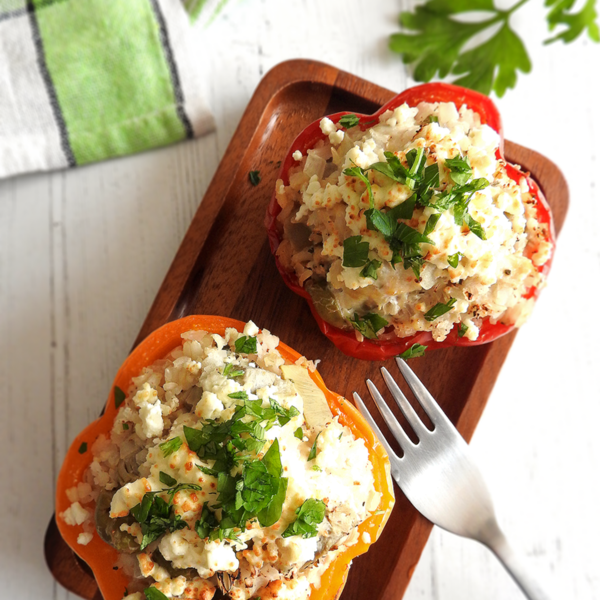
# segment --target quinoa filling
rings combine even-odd
[[[527,319],[534,301],[528,292],[545,284],[542,268],[551,257],[552,247],[548,226],[538,220],[535,198],[531,194],[525,175],[517,182],[508,175],[505,162],[497,157],[501,137],[470,109],[449,103],[422,103],[413,108],[405,104],[381,115],[377,124],[363,132],[349,115],[336,124],[324,117],[320,128],[326,137],[304,155],[298,150],[292,155],[298,164],[290,170],[288,186],[278,179],[275,194],[281,209],[278,219],[283,235],[277,254],[281,263],[311,295],[316,309],[326,321],[342,329],[354,329],[359,340],[410,336],[423,331],[431,332],[434,341],[443,341],[454,327],[468,340],[477,340],[483,320],[519,326]]]
[[[72,506],[59,515],[67,524],[84,526],[77,542],[87,544],[97,535],[121,552],[120,565],[130,572],[127,600],[166,598],[229,598],[237,600],[272,597],[306,599],[336,556],[358,541],[358,526],[378,507],[381,495],[375,491],[372,467],[365,444],[331,414],[325,398],[306,373],[315,366],[304,358],[288,366],[277,350],[279,339],[249,322],[242,333],[229,328],[224,336],[193,330],[182,335],[182,345],[135,377],[126,393],[116,389],[116,398],[122,402],[109,437],[101,436],[91,444],[93,460],[82,482],[67,491]]]

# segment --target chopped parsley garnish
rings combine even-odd
[[[467,325],[463,323],[460,323],[458,330],[458,337],[461,338],[467,333],[468,329],[469,329]]]
[[[322,468],[317,465],[313,465],[312,468],[313,471],[321,472],[323,471]]]
[[[295,431],[294,433],[294,437],[301,440],[303,439],[303,432],[302,427],[298,427]]]
[[[226,377],[231,378],[235,378],[244,375],[244,370],[238,369],[236,369],[232,363],[228,363],[224,368],[223,371],[223,375]]]
[[[361,242],[362,238],[359,234],[358,236],[353,236],[345,239],[343,243],[344,250],[343,259],[343,267],[362,267],[368,262],[369,242]]]
[[[231,419],[225,422],[207,421],[198,429],[184,426],[184,434],[190,449],[202,459],[214,461],[211,468],[195,465],[200,471],[217,478],[218,503],[212,507],[222,509],[220,520],[215,517],[205,505],[203,512],[204,517],[195,525],[201,536],[213,539],[234,539],[238,531],[244,529],[247,521],[257,518],[263,527],[271,526],[280,518],[287,489],[287,478],[283,478],[278,439],[274,440],[261,460],[254,458],[266,444],[265,431],[275,425],[283,426],[300,413],[296,407],[285,408],[273,399],[269,399],[269,405],[263,407],[263,399],[251,400],[240,397],[242,404],[237,406]]]
[[[445,314],[451,310],[456,303],[456,298],[450,298],[447,303],[438,303],[428,311],[426,312],[424,316],[426,320],[431,322]]]
[[[219,522],[214,513],[209,507],[208,503],[204,502],[200,516],[200,517],[195,524],[195,530],[201,539],[207,538],[213,530],[219,528]]]
[[[423,356],[428,347],[417,343],[415,343],[408,349],[399,355],[397,356],[400,358],[406,360],[414,358]]]
[[[252,185],[256,186],[260,183],[261,179],[260,173],[258,170],[254,170],[249,172],[249,179]]]
[[[79,454],[83,454],[88,451],[88,446],[87,442],[82,442],[78,450]]]
[[[246,392],[244,391],[237,391],[239,392],[235,392],[228,394],[228,397],[235,399],[248,400],[248,396]]]
[[[150,587],[143,590],[147,600],[168,600],[168,597],[155,587]]]
[[[467,226],[469,227],[470,231],[478,237],[483,240],[487,239],[485,231],[480,223],[477,221],[470,215],[467,212],[464,219]]]
[[[429,123],[439,123],[439,119],[437,115],[430,114],[428,118]]]
[[[135,506],[130,510],[131,514],[141,526],[142,534],[141,551],[147,546],[167,532],[173,532],[187,527],[186,522],[182,520],[181,516],[174,513],[173,498],[178,491],[189,489],[199,491],[201,487],[195,484],[182,483],[165,490],[146,493],[143,497],[141,503]],[[166,493],[169,501],[164,500],[159,494]],[[162,472],[160,477],[163,482]]]
[[[115,407],[118,409],[125,400],[126,399],[126,395],[123,391],[122,389],[115,385],[114,390],[114,395]]]
[[[382,265],[381,261],[375,260],[370,260],[364,267],[361,271],[360,274],[361,277],[370,277],[375,280],[379,279],[377,271]]]
[[[454,268],[457,268],[459,263],[463,256],[462,253],[458,252],[448,256],[447,261],[450,266]]]
[[[350,322],[356,330],[357,330],[365,337],[369,339],[377,339],[377,332],[388,325],[388,321],[382,317],[374,313],[368,313],[361,317],[356,312],[353,319],[350,319]]]
[[[168,487],[172,487],[176,485],[177,484],[177,480],[168,474],[160,470],[159,474],[159,478],[160,482],[168,486]]]
[[[242,336],[235,341],[235,351],[238,353],[251,354],[255,354],[257,351],[257,339],[254,337],[246,336]]]
[[[125,430],[129,430],[129,424],[127,423],[123,423],[122,425],[122,429]]]
[[[314,442],[312,446],[308,456],[307,461],[308,462],[316,458],[317,454],[317,441],[319,437],[321,432],[319,432],[315,438]]]
[[[348,114],[341,117],[338,123],[343,127],[347,129],[354,127],[360,123],[360,119],[357,115],[353,114]]]
[[[434,213],[429,217],[423,232],[423,236],[427,236],[434,231],[435,227],[441,216],[442,215],[438,213]]]
[[[470,165],[468,158],[463,158],[457,155],[457,157],[445,160],[445,165],[450,171],[450,177],[452,181],[459,185],[465,185],[474,173]]]
[[[169,456],[175,452],[181,447],[183,442],[181,438],[178,436],[167,441],[159,445],[163,455],[165,458]]]
[[[304,539],[317,536],[317,527],[323,520],[325,515],[326,507],[323,501],[318,499],[310,498],[305,501],[296,511],[297,519],[289,525],[283,533],[281,537],[289,537],[295,535],[301,535]]]
[[[364,170],[361,167],[355,166],[354,167],[348,168],[343,171],[343,174],[352,177],[356,177],[364,183],[367,189],[369,197],[369,203],[371,207],[374,207],[374,201],[373,194],[370,182]]]

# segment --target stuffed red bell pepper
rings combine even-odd
[[[322,332],[345,354],[366,360],[381,360],[406,352],[418,353],[426,348],[481,344],[495,339],[525,322],[550,267],[554,244],[554,231],[550,210],[537,184],[523,170],[504,161],[502,128],[499,113],[489,97],[452,85],[436,83],[418,86],[401,93],[373,115],[338,113],[314,122],[297,137],[284,160],[266,219],[271,248],[283,279],[291,290],[306,298]]]

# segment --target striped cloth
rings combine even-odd
[[[198,44],[202,27],[191,27],[189,15],[207,23],[222,8],[223,0],[0,0],[0,178],[26,172],[72,167],[145,150],[201,135],[213,129],[212,117],[203,99]]]

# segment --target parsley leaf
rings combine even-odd
[[[423,235],[426,236],[433,232],[437,223],[441,217],[441,213],[437,213],[430,215],[423,232]]]
[[[84,454],[86,451],[87,453],[88,446],[89,445],[85,442],[82,442],[78,450],[79,454]]]
[[[312,446],[308,456],[307,461],[308,462],[316,458],[317,454],[317,441],[319,437],[321,432],[319,432],[315,438],[314,442]]]
[[[257,349],[257,339],[254,337],[246,336],[242,336],[235,341],[235,350],[237,353],[252,354],[256,353]]]
[[[239,369],[235,369],[233,364],[232,363],[228,363],[223,370],[223,375],[226,377],[231,378],[235,378],[244,375],[244,370]]]
[[[360,120],[358,116],[354,114],[349,114],[342,116],[338,122],[341,126],[348,129],[354,127],[359,124]]]
[[[182,520],[181,516],[174,513],[172,504],[173,498],[176,492],[183,489],[188,489],[201,490],[200,486],[193,484],[187,484],[181,483],[176,485],[170,489],[162,490],[161,493],[166,492],[169,496],[169,501],[167,502],[156,492],[149,492],[144,495],[141,503],[133,507],[130,512],[135,519],[140,523],[143,537],[140,546],[141,551],[147,546],[167,532],[173,532],[187,527],[186,522]]]
[[[377,339],[377,332],[388,325],[388,321],[382,317],[375,313],[368,313],[361,317],[355,312],[353,319],[350,319],[350,322],[354,328],[360,332],[363,336],[369,339]]]
[[[114,395],[115,407],[118,409],[125,400],[126,399],[126,395],[123,391],[122,389],[115,385],[114,390]]]
[[[249,179],[252,185],[256,186],[260,183],[261,179],[260,173],[258,170],[254,170],[249,172]]]
[[[159,445],[160,448],[165,458],[169,456],[178,450],[181,446],[183,442],[180,437],[175,437]]]
[[[466,334],[468,330],[468,326],[463,323],[460,323],[458,330],[458,337],[461,338]]]
[[[235,392],[228,394],[228,397],[235,399],[248,400],[248,396],[246,392],[244,391],[237,391],[239,392]]]
[[[457,157],[445,160],[445,165],[450,171],[450,177],[454,183],[461,185],[466,184],[473,174],[473,171],[469,163],[469,159],[458,156]]]
[[[313,498],[309,498],[296,510],[297,518],[294,522],[289,525],[283,533],[281,537],[289,537],[295,535],[301,535],[304,539],[317,536],[317,525],[323,521],[325,515],[326,507],[323,501]]]
[[[445,314],[451,310],[456,303],[456,298],[450,298],[447,303],[438,303],[428,311],[426,312],[424,316],[426,320],[431,322]]]
[[[360,267],[365,265],[368,262],[369,242],[361,242],[362,238],[359,234],[358,236],[353,236],[345,239],[343,243],[344,250],[343,261],[343,267]]]
[[[406,360],[422,356],[424,355],[427,348],[428,347],[417,343],[414,344],[408,349],[399,355],[397,356],[400,358]]]
[[[454,268],[457,268],[459,263],[463,256],[463,254],[459,252],[457,252],[453,254],[448,256],[447,261],[450,266]]]
[[[575,3],[575,0],[546,0],[545,5],[551,7],[550,11],[547,15],[549,30],[553,31],[557,25],[565,25],[566,27],[562,32],[552,38],[548,39],[543,43],[547,44],[552,43],[558,40],[568,43],[573,41],[586,31],[590,39],[596,42],[600,42],[600,34],[596,20],[597,18],[597,12],[595,6],[595,0],[588,0],[579,12],[575,13],[569,12]]]
[[[374,206],[374,201],[372,189],[371,184],[365,172],[362,168],[355,165],[354,167],[348,168],[343,171],[343,174],[348,176],[355,177],[361,180],[365,185],[367,189],[369,197],[369,203],[371,208],[375,207]]]
[[[216,517],[214,512],[209,507],[208,503],[206,501],[202,507],[200,517],[195,524],[195,529],[200,538],[204,539],[208,537],[211,531],[219,526],[219,522]]]
[[[294,437],[301,440],[303,439],[303,432],[302,427],[298,427],[295,431],[294,433]]]
[[[168,600],[168,597],[155,587],[150,587],[143,590],[147,600]]]
[[[418,81],[429,81],[437,75],[442,79],[450,74],[463,75],[453,82],[489,95],[492,90],[499,96],[503,96],[507,89],[516,86],[517,70],[527,74],[531,69],[531,64],[523,42],[510,27],[510,16],[528,0],[518,2],[509,10],[496,9],[493,0],[428,0],[425,4],[417,6],[413,12],[403,12],[400,17],[400,24],[408,32],[391,35],[390,49],[401,54],[404,63],[414,63],[414,78]],[[479,35],[500,24],[500,29],[485,42],[465,51],[466,43],[479,40]],[[473,22],[458,21],[455,16],[472,11],[487,13],[481,20]]]
[[[427,243],[433,245],[435,245],[433,241],[425,235],[403,223],[399,223],[394,237],[399,241],[406,244],[412,244]]]
[[[381,267],[382,264],[381,261],[375,260],[370,260],[361,271],[359,275],[362,277],[370,277],[375,280],[379,279],[378,278],[377,270]]]
[[[168,474],[160,470],[159,474],[159,478],[160,482],[168,486],[168,487],[172,487],[176,485],[177,484],[177,480]]]
[[[486,240],[487,238],[484,230],[481,224],[470,215],[467,212],[464,216],[464,219],[471,232],[481,239]]]

